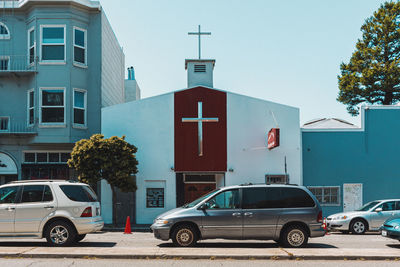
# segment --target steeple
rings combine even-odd
[[[188,35],[198,35],[199,57],[198,59],[185,59],[185,69],[187,70],[188,82],[188,88],[194,87],[200,85],[212,88],[213,86],[213,71],[215,64],[215,59],[201,59],[201,35],[211,35],[211,32],[201,32],[201,27],[199,24],[198,28],[198,32],[189,32]]]

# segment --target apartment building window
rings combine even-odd
[[[338,186],[311,186],[307,188],[315,195],[315,196],[322,206],[336,206],[340,205],[340,187]]]
[[[87,36],[87,31],[83,29],[76,27],[74,27],[74,41],[73,39],[74,47],[74,63],[78,64],[79,65],[87,65],[86,58],[87,58],[86,51],[87,43],[87,39],[86,34]]]
[[[40,122],[44,124],[65,124],[65,88],[41,88],[40,91],[41,94],[40,99]]]
[[[74,176],[74,171],[68,167],[67,162],[70,157],[70,152],[48,151],[27,151],[23,153],[22,174],[22,179],[72,179]]]
[[[10,57],[8,56],[0,56],[0,71],[3,71],[10,70]]]
[[[86,90],[78,89],[74,89],[74,95],[73,99],[74,105],[73,104],[74,114],[74,124],[78,126],[86,126],[86,94],[87,94]]]
[[[28,102],[27,109],[27,116],[28,126],[32,126],[34,123],[34,89],[32,89],[28,91],[27,98],[27,104]]]
[[[8,117],[2,116],[4,117],[0,117],[0,132],[8,132],[10,128],[9,123],[10,125],[10,118]]]
[[[41,61],[54,62],[65,62],[65,25],[41,25]]]
[[[35,46],[36,48],[35,32],[34,27],[32,27],[28,32],[28,46],[29,64],[33,64],[35,60]]]
[[[10,33],[7,27],[4,23],[0,22],[0,40],[3,39],[10,39]]]

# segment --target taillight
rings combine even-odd
[[[322,223],[323,222],[322,211],[319,211],[317,218],[317,222]]]
[[[92,217],[92,208],[90,207],[88,207],[82,212],[81,217]]]

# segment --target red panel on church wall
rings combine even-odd
[[[226,93],[202,87],[197,87],[175,93],[174,97],[175,129],[174,133],[175,135],[175,165],[175,172],[226,172],[227,166],[227,137],[226,114],[227,107],[226,104]],[[199,156],[199,143],[198,122],[182,122],[182,118],[187,118],[198,119],[199,106],[199,102],[201,102],[203,118],[218,118],[218,122],[202,122],[202,134],[203,138],[202,149],[203,155]]]

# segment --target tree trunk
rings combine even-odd
[[[114,186],[110,185],[111,186],[112,194],[112,218],[113,226],[116,227],[117,225],[117,220],[115,219],[117,219],[116,215],[117,217],[116,207],[117,209],[116,198],[116,190]]]
[[[383,105],[392,105],[393,99],[393,92],[386,92],[385,95],[383,102]]]

